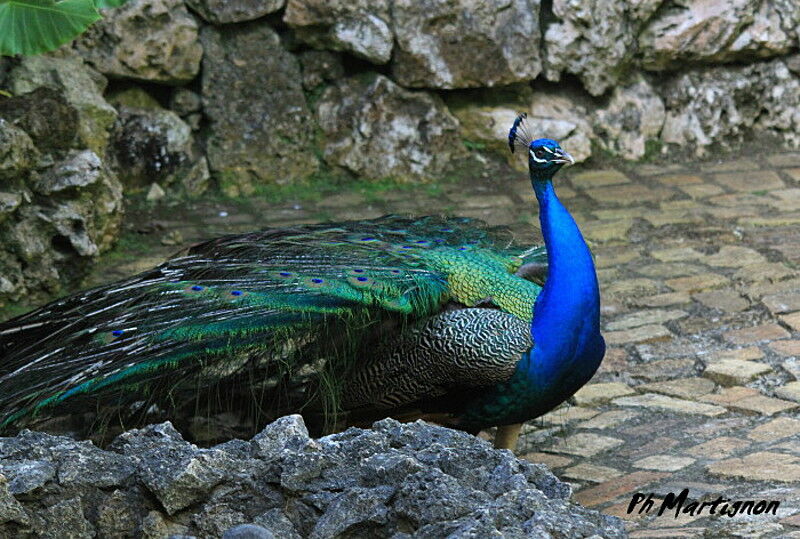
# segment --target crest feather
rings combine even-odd
[[[513,154],[517,147],[525,151],[527,151],[532,140],[527,124],[527,113],[521,113],[515,119],[509,132],[508,139],[510,149]]]

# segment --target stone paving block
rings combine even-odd
[[[759,442],[771,442],[785,438],[795,436],[800,433],[800,420],[787,417],[780,417],[771,420],[751,430],[747,435],[748,438]]]
[[[666,453],[671,449],[679,445],[678,441],[672,438],[665,436],[652,437],[652,431],[647,432],[643,443],[629,446],[620,449],[615,452],[615,457],[626,461],[626,462],[656,454]],[[634,429],[625,429],[628,431]]]
[[[618,345],[634,343],[641,343],[654,342],[671,339],[672,334],[667,328],[658,324],[653,325],[647,325],[627,330],[614,331],[604,332],[605,341],[610,345]]]
[[[606,324],[607,330],[618,330],[629,329],[652,324],[661,324],[688,316],[687,312],[680,310],[650,309],[629,313]]]
[[[786,187],[777,173],[771,170],[757,170],[745,172],[733,172],[713,175],[716,183],[730,189],[743,192],[750,192],[777,189],[782,189]]]
[[[627,245],[625,250],[620,252],[612,249],[614,248],[604,248],[602,246],[593,250],[593,252],[596,258],[595,263],[597,268],[600,269],[611,267],[618,267],[618,266],[632,261],[638,258],[640,254],[637,249],[628,249]]]
[[[766,160],[770,165],[780,167],[796,167],[800,166],[800,153],[792,152],[788,152],[786,153],[782,153],[771,155],[766,157]]]
[[[659,227],[667,225],[694,223],[703,223],[705,219],[701,215],[690,212],[681,212],[667,211],[669,212],[655,213],[649,213],[643,217],[648,223],[654,227]]]
[[[727,412],[724,408],[714,405],[690,401],[652,393],[647,393],[638,396],[622,397],[616,399],[612,402],[619,406],[641,407],[648,409],[671,411],[681,413],[701,415],[711,417],[721,415]]]
[[[782,412],[798,408],[800,404],[779,399],[768,397],[761,395],[749,397],[733,402],[727,406],[732,410],[744,413],[764,415],[770,416]]]
[[[528,453],[520,457],[530,462],[543,464],[552,469],[555,468],[561,468],[567,466],[573,462],[572,458],[541,452],[531,452],[533,453]]]
[[[800,481],[800,457],[774,452],[756,452],[740,458],[731,458],[711,463],[707,467],[708,472],[715,476],[722,477],[739,478],[752,481],[771,481],[791,483]]]
[[[547,450],[556,453],[563,453],[583,457],[590,457],[602,452],[622,445],[625,441],[616,438],[589,433],[578,433],[559,440],[547,447]]]
[[[643,469],[667,472],[673,472],[684,468],[694,463],[696,459],[688,457],[683,457],[671,455],[652,455],[633,462],[633,467]]]
[[[625,206],[637,205],[643,202],[665,200],[671,197],[673,193],[666,189],[660,189],[652,188],[639,184],[626,184],[601,187],[585,188],[585,192],[589,197],[598,202],[604,204],[615,204]]]
[[[693,446],[686,450],[687,453],[693,456],[701,458],[711,458],[715,459],[724,458],[736,453],[750,446],[752,444],[742,439],[737,438],[722,436],[697,445]]]
[[[719,288],[730,283],[725,276],[714,273],[703,273],[697,275],[675,278],[665,281],[666,285],[676,291],[682,291],[688,293],[695,293],[710,289]]]
[[[748,171],[753,170],[757,170],[759,167],[759,163],[751,159],[746,159],[733,160],[723,160],[713,163],[701,164],[700,167],[703,171],[712,172]]]
[[[643,207],[629,207],[631,208],[599,209],[592,212],[592,214],[601,220],[615,220],[624,219],[631,220],[635,218],[639,218],[653,210]]]
[[[693,294],[692,298],[704,305],[710,308],[716,309],[728,313],[740,312],[747,309],[750,305],[749,301],[738,293],[732,290],[715,290]]]
[[[608,347],[597,374],[610,373],[616,373],[628,370],[629,364],[627,360],[628,354],[624,348],[620,348]]]
[[[734,267],[738,268],[754,264],[767,262],[764,256],[752,249],[746,247],[726,245],[720,248],[720,250],[715,254],[705,257],[702,261],[707,264],[718,267]]]
[[[582,462],[563,471],[562,475],[567,478],[598,483],[602,483],[623,475],[623,472],[613,468],[599,465],[592,464],[587,462]]]
[[[769,196],[775,197],[782,200],[800,202],[800,188],[789,188],[781,190],[776,190],[771,192]]]
[[[733,387],[725,388],[718,393],[712,394],[708,394],[699,398],[700,401],[726,406],[740,400],[759,395],[758,389],[756,389],[740,386],[735,386]]]
[[[733,350],[723,350],[714,352],[708,356],[709,361],[717,361],[733,359],[734,360],[749,360],[760,359],[764,357],[763,352],[757,346],[751,346],[749,347],[741,348]]]
[[[745,266],[738,269],[733,275],[734,279],[741,280],[748,282],[765,281],[778,281],[792,276],[796,276],[796,272],[789,268],[783,263],[764,262]]]
[[[758,196],[748,193],[738,193],[734,194],[728,194],[711,197],[707,200],[712,204],[738,210],[755,206],[766,206],[769,199],[763,196]]]
[[[601,242],[605,242],[615,240],[623,240],[627,238],[633,222],[629,218],[610,222],[598,222],[586,223],[586,226],[581,226],[584,236],[590,240]]]
[[[745,216],[754,216],[759,213],[759,209],[755,207],[720,207],[722,208],[713,207],[711,208],[707,208],[707,213],[714,219],[718,221],[723,220],[737,220]]]
[[[781,341],[776,341],[769,344],[770,348],[781,356],[800,356],[800,340],[783,340]]]
[[[678,262],[658,262],[660,263],[646,265],[634,268],[636,272],[646,277],[657,278],[668,278],[692,275],[702,273],[706,270],[700,265]]]
[[[670,292],[642,298],[636,298],[632,301],[634,305],[644,307],[665,307],[689,303],[693,300],[689,295],[683,292]]]
[[[573,397],[576,403],[580,406],[594,406],[606,403],[618,397],[637,393],[626,384],[619,382],[608,382],[606,383],[596,383],[585,385],[576,392]]]
[[[598,415],[586,421],[584,421],[576,425],[577,428],[594,429],[605,429],[615,427],[639,415],[636,413],[629,410],[609,410]]]
[[[677,359],[668,359],[652,361],[643,366],[635,373],[641,378],[648,381],[659,381],[674,378],[686,377],[694,374],[694,360],[683,358]]]
[[[772,369],[769,365],[755,361],[744,361],[731,359],[711,363],[705,369],[703,376],[721,385],[728,387],[738,385],[742,385],[762,375],[772,371]]]
[[[694,199],[700,199],[721,194],[725,191],[721,188],[712,184],[697,184],[695,185],[685,185],[679,186],[680,190],[689,196]]]
[[[736,344],[746,344],[755,343],[760,341],[784,339],[789,337],[790,335],[786,330],[779,325],[774,323],[770,323],[726,332],[724,336],[727,341]]]
[[[795,292],[767,295],[762,298],[762,301],[767,308],[774,314],[782,314],[800,310],[800,291],[795,291]]]
[[[563,406],[544,415],[534,421],[540,421],[548,425],[561,425],[579,420],[585,420],[594,417],[600,412],[594,409],[581,406],[571,406]],[[577,403],[580,404],[587,404],[585,403]]]
[[[788,383],[781,387],[776,388],[775,391],[776,396],[791,401],[800,403],[800,381],[793,381]]]
[[[800,224],[800,212],[795,213],[789,213],[767,217],[743,217],[737,220],[737,223],[743,226],[754,227],[773,227],[788,226]]]
[[[573,497],[573,499],[584,506],[593,507],[615,499],[626,494],[631,493],[659,480],[669,476],[670,474],[661,472],[641,471],[637,471],[605,482],[590,488],[584,489],[576,493]]]
[[[779,317],[781,321],[790,327],[794,331],[800,332],[800,311],[787,314]]]
[[[611,296],[636,296],[651,295],[659,291],[660,285],[657,281],[651,279],[641,278],[634,278],[617,281],[605,287],[601,290],[601,295],[604,293]]]
[[[676,247],[672,248],[653,250],[650,254],[652,257],[663,262],[683,262],[687,260],[694,260],[702,258],[704,254],[689,247]]]
[[[685,399],[695,400],[711,392],[715,389],[715,383],[705,378],[695,377],[686,378],[650,383],[637,386],[637,390],[658,393]]]
[[[754,283],[748,287],[746,291],[747,295],[754,298],[757,297],[759,298],[764,296],[789,292],[794,292],[800,288],[800,279],[792,278],[793,279],[782,280],[774,282],[768,280]]]
[[[626,175],[619,171],[614,169],[601,169],[582,172],[571,176],[570,181],[573,186],[586,189],[611,185],[626,184],[630,183],[630,179]]]
[[[675,187],[687,185],[700,184],[704,181],[702,177],[696,175],[678,174],[671,174],[658,177],[657,180],[661,183],[666,185]]]

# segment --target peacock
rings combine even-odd
[[[546,413],[574,394],[597,370],[606,348],[599,330],[599,290],[592,256],[573,218],[555,195],[553,174],[574,159],[552,139],[531,139],[523,113],[513,123],[508,140],[511,151],[520,148],[527,152],[530,178],[539,206],[544,247],[515,248],[510,231],[467,218],[432,216],[414,218],[392,215],[375,219],[295,226],[220,237],[192,247],[159,266],[133,277],[66,297],[0,325],[0,429],[7,432],[55,417],[94,414],[93,430],[110,424],[135,425],[160,414],[171,419],[227,411],[243,411],[252,425],[259,425],[287,413],[302,413],[313,430],[324,432],[385,417],[423,418],[472,433],[499,425],[496,446],[514,447],[521,423]]]

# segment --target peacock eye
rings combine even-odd
[[[538,148],[534,150],[534,153],[537,158],[544,158],[545,156],[545,152],[543,148]]]

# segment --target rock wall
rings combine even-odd
[[[472,150],[514,163],[504,144],[507,127],[519,111],[528,111],[536,134],[558,139],[581,162],[602,151],[628,160],[679,149],[682,156],[701,156],[713,150],[734,148],[750,136],[768,136],[770,142],[800,147],[800,3],[793,0],[619,0],[234,0],[130,0],[123,7],[104,11],[104,19],[72,44],[48,56],[0,60],[0,93],[0,234],[10,239],[0,246],[0,301],[56,287],[69,271],[109,246],[121,217],[120,192],[153,187],[195,195],[212,185],[229,195],[251,195],[263,184],[288,184],[316,175],[426,183],[450,175]],[[74,169],[71,180],[51,180],[67,167]],[[42,187],[49,180],[69,188]],[[24,246],[14,237],[28,237]]]
[[[300,416],[287,416],[270,425],[250,441],[234,440],[203,450],[184,441],[169,422],[123,433],[104,451],[89,443],[25,430],[14,438],[0,438],[0,537],[203,537],[284,539],[350,537],[398,538],[477,537],[600,537],[626,537],[621,521],[568,501],[572,490],[541,465],[517,459],[508,451],[495,451],[487,442],[464,433],[419,422],[405,425],[389,419],[376,423],[371,430],[353,429],[316,440],[310,439]]]

